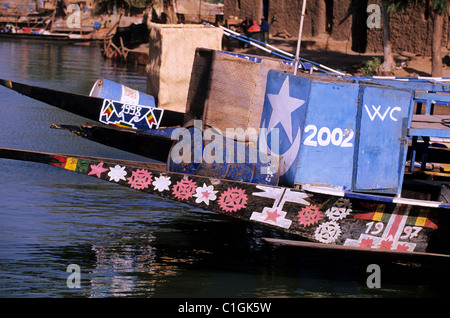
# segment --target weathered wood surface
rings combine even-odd
[[[409,132],[409,136],[424,136],[450,138],[450,115],[415,115],[414,114]],[[444,120],[447,120],[447,125],[444,124]]]
[[[249,129],[258,132],[260,126],[265,94],[265,89],[268,71],[273,68],[282,71],[289,71],[291,66],[284,64],[283,61],[267,57],[246,56],[242,55],[238,56],[229,52],[215,51],[197,47],[195,54],[194,65],[191,76],[188,94],[186,112],[198,118],[202,118],[205,126],[215,127],[225,132],[229,128],[240,128],[245,131]]]
[[[391,256],[413,256],[411,257],[420,256],[425,256],[433,258],[435,257],[442,258],[450,258],[450,255],[432,253],[428,253],[418,252],[412,253],[401,251],[393,250],[395,251],[387,250],[377,249],[357,247],[351,247],[335,245],[329,245],[311,242],[305,241],[290,240],[273,238],[262,238],[266,241],[270,243],[278,246],[293,247],[310,248],[319,249],[326,249],[350,251],[364,253],[375,253],[379,255],[382,254],[391,254]]]
[[[66,129],[73,133],[86,139],[106,145],[111,147],[163,162],[167,162],[171,148],[174,142],[174,140],[169,136],[164,136],[153,134],[139,130],[129,129],[115,126],[100,124],[86,124],[81,126],[65,125],[52,125],[51,128],[58,129]]]
[[[117,159],[93,157],[92,156],[70,155],[65,155],[53,154],[42,152],[30,151],[6,148],[0,148],[0,158],[33,162],[52,165],[69,170],[85,174],[86,170],[86,167],[82,167],[82,163],[86,163],[86,161],[100,161],[112,165],[118,164],[131,166],[142,169],[155,169],[163,171],[166,170],[167,165],[162,163],[158,163],[135,161]],[[74,169],[68,165],[67,167],[62,164],[63,162],[67,163],[67,158],[70,158],[74,164],[80,160],[79,167],[73,166]]]
[[[98,158],[40,153],[0,148],[0,157],[5,158],[32,161],[49,164],[68,170],[77,172],[151,194],[244,220],[252,221],[290,233],[295,234],[311,242],[356,248],[365,248],[409,252],[428,252],[449,254],[447,248],[448,233],[445,229],[448,224],[449,208],[435,203],[429,205],[425,202],[416,205],[414,200],[396,200],[388,197],[383,200],[377,200],[378,196],[367,196],[356,194],[348,198],[342,194],[312,192],[273,186],[267,186],[164,171],[166,166],[145,163],[129,162]],[[429,249],[430,237],[434,239],[431,243]]]

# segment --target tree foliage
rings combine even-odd
[[[383,64],[384,70],[388,72],[392,69],[393,60],[389,34],[389,26],[390,14],[391,14],[397,11],[402,11],[409,7],[423,4],[430,13],[433,21],[432,50],[432,75],[437,77],[442,76],[442,67],[441,48],[443,25],[443,17],[450,3],[450,0],[381,0],[383,16],[383,38],[384,56],[385,60]],[[358,5],[361,5],[360,0],[352,0],[348,10],[348,14],[356,14]]]
[[[130,12],[142,10],[148,5],[152,4],[154,0],[95,0],[95,7],[94,11],[96,14],[100,14],[112,12],[115,9],[121,9]]]
[[[431,1],[423,0],[383,0],[383,2],[385,2],[390,13],[397,11],[401,11],[412,5],[417,5],[421,3],[425,3],[426,5],[428,2],[432,10],[444,12],[447,7],[450,1],[450,0],[429,0]]]
[[[436,11],[444,12],[450,3],[450,0],[380,0],[386,6],[388,13],[393,13],[397,11],[402,11],[406,9],[411,6],[416,6],[422,3],[425,4],[430,3],[431,8]],[[352,14],[356,13],[356,9],[361,1],[362,0],[351,0],[348,10],[348,14]]]
[[[442,60],[441,51],[443,31],[444,19],[444,13],[446,13],[450,0],[383,0],[389,5],[389,9],[393,11],[398,10],[402,10],[411,5],[417,5],[424,2],[431,14],[433,26],[432,37],[432,64],[431,75],[434,77],[442,77]]]

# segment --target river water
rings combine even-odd
[[[415,267],[399,265],[387,269],[382,265],[381,288],[369,288],[367,266],[379,260],[364,259],[357,255],[339,252],[275,248],[261,239],[265,237],[273,237],[278,234],[258,226],[155,197],[97,179],[41,164],[0,159],[0,297],[156,297],[175,298],[276,297],[302,298],[307,297],[393,297],[442,295],[440,290],[428,279],[417,280]],[[144,67],[115,65],[101,57],[99,48],[19,41],[0,41],[0,78],[61,90],[87,94],[97,78],[103,77],[145,92],[146,78]],[[150,160],[85,140],[66,131],[50,129],[51,124],[85,124],[85,119],[23,96],[0,86],[0,147],[137,160]],[[80,270],[80,288],[68,288],[72,271],[67,269],[72,263]]]

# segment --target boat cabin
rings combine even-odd
[[[450,85],[436,83],[403,81],[368,78],[341,78],[319,75],[300,74],[296,76],[273,70],[268,73],[265,97],[260,127],[259,144],[260,150],[268,149],[279,155],[280,184],[287,186],[312,189],[325,188],[343,191],[392,195],[398,197],[402,196],[415,186],[422,192],[427,188],[439,193],[430,194],[420,199],[436,199],[448,191],[449,175],[443,172],[450,161],[450,153],[448,149],[431,147],[430,138],[450,138],[449,111],[444,115],[433,114],[433,105],[450,105]],[[431,152],[439,153],[438,157],[434,156],[435,163],[429,164],[428,157]],[[414,169],[419,151],[421,155],[419,169]],[[421,182],[413,181],[413,176],[422,178]],[[426,107],[422,114],[423,103]]]

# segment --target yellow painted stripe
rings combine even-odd
[[[64,168],[68,170],[75,171],[77,165],[78,159],[74,158],[69,158],[71,157],[67,158],[67,160]]]
[[[426,217],[417,217],[415,224],[417,226],[424,226],[427,219]]]
[[[416,219],[415,225],[418,226],[424,226],[427,220],[428,212],[426,210],[422,209],[421,208],[418,217]]]
[[[376,211],[373,218],[374,221],[381,221],[385,208],[385,205],[383,204],[379,204],[377,207]]]
[[[383,213],[376,212],[374,215],[373,220],[376,221],[381,221],[381,219],[383,215]]]

